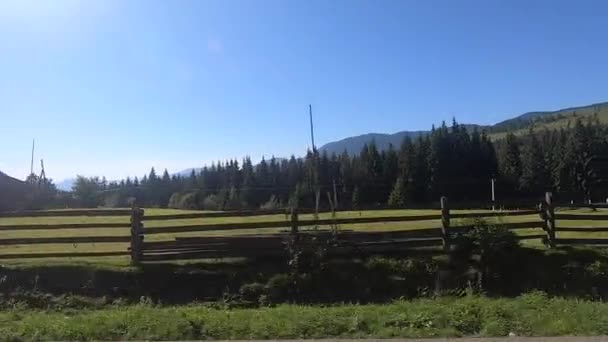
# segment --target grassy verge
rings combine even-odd
[[[608,304],[559,298],[549,298],[541,293],[531,293],[514,299],[492,299],[480,297],[428,299],[409,301],[400,301],[386,305],[346,305],[323,307],[284,305],[271,308],[247,309],[219,309],[201,305],[166,307],[155,307],[146,304],[91,310],[35,311],[15,309],[0,313],[0,335],[3,340],[86,340],[143,339],[257,339],[345,337],[363,338],[465,336],[503,336],[512,333],[529,336],[574,335],[600,335],[608,333]]]

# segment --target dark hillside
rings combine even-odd
[[[0,211],[14,210],[18,208],[25,200],[27,196],[29,186],[24,182],[9,176],[4,173],[0,171]]]

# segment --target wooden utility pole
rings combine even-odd
[[[316,150],[314,138],[314,130],[312,112],[312,107],[310,103],[309,105],[309,112],[310,126],[311,138],[313,154],[315,150]]]
[[[30,175],[33,175],[34,171],[33,172],[34,158],[35,140],[34,138],[32,142],[31,160]]]
[[[314,177],[315,185],[314,184],[315,192],[315,211],[314,216],[315,220],[319,219],[318,213],[319,213],[320,198],[321,192],[320,194],[319,173],[319,164],[318,155],[315,144],[314,137],[314,130],[312,112],[312,106],[313,105],[309,104],[309,110],[310,128],[312,148],[313,168]]]

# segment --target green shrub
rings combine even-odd
[[[482,324],[482,315],[481,308],[474,303],[456,303],[451,306],[449,311],[449,322],[455,329],[463,335],[470,335],[477,334],[481,330]]]
[[[477,275],[475,287],[479,290],[487,290],[500,285],[501,280],[512,278],[510,277],[518,271],[521,266],[513,256],[520,252],[521,248],[516,235],[503,226],[497,226],[489,223],[482,219],[476,219],[472,221],[471,228],[464,233],[457,234],[453,240],[453,250],[451,254],[452,260],[462,265],[466,265],[468,273]]]
[[[271,303],[275,303],[287,301],[295,291],[294,290],[295,281],[293,276],[289,274],[277,274],[270,278],[267,283],[265,288],[267,295],[267,300]]]
[[[264,284],[258,283],[252,283],[248,284],[245,284],[240,288],[239,293],[243,300],[252,301],[258,301],[260,297],[266,293],[266,289]]]

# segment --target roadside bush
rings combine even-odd
[[[294,293],[294,287],[295,283],[293,275],[287,274],[277,274],[269,279],[265,287],[267,295],[267,299],[269,303],[275,303],[284,302],[290,299]]]
[[[427,293],[434,283],[437,266],[435,262],[431,259],[401,259],[378,257],[374,257],[365,262],[364,266],[365,272],[368,276],[368,292],[377,296],[388,296],[413,297]]]
[[[468,271],[476,274],[476,285],[477,290],[489,290],[499,286],[501,281],[508,278],[513,274],[517,272],[519,265],[513,257],[521,248],[519,241],[514,233],[503,227],[493,225],[482,219],[475,219],[471,225],[471,229],[464,233],[457,235],[453,241],[453,249],[451,255],[453,262],[470,267]]]
[[[266,289],[264,284],[258,283],[252,283],[248,284],[245,284],[240,287],[239,293],[242,299],[248,301],[258,301],[262,295],[266,294]]]

